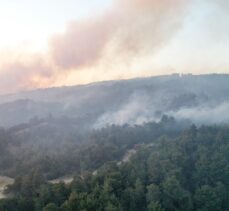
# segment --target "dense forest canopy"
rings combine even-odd
[[[229,210],[229,118],[228,114],[229,102],[229,75],[209,75],[197,76],[175,75],[120,81],[103,82],[83,86],[55,88],[4,96],[0,98],[0,131],[0,199],[0,211],[129,211],[214,211]]]
[[[60,130],[57,126],[49,127],[48,126],[42,127],[31,126],[31,124],[23,125],[0,131],[0,141],[2,153],[0,155],[1,160],[0,169],[3,174],[14,178],[19,175],[26,175],[34,166],[38,167],[47,179],[52,179],[69,174],[78,173],[83,170],[93,170],[97,168],[107,161],[118,160],[123,156],[126,151],[134,147],[135,144],[142,143],[149,143],[152,139],[156,139],[162,135],[174,136],[180,133],[184,129],[188,127],[191,123],[184,121],[180,122],[176,122],[175,119],[164,116],[159,123],[150,122],[143,125],[139,125],[131,126],[127,125],[121,126],[112,126],[98,130],[94,130],[89,133],[80,133],[76,131],[75,133],[70,133],[69,130],[65,131]]]
[[[155,210],[159,211],[166,210],[198,210],[205,211],[229,210],[229,188],[229,128],[226,126],[203,126],[197,129],[194,125],[183,132],[178,132],[171,129],[169,133],[161,130],[158,135],[148,134],[146,131],[155,127],[161,128],[161,125],[154,124],[154,127],[146,124],[141,129],[133,130],[127,127],[111,127],[98,132],[95,136],[97,141],[89,143],[85,154],[81,155],[85,163],[90,156],[94,157],[90,161],[91,169],[98,168],[96,174],[91,172],[89,168],[83,169],[80,173],[75,175],[73,182],[69,184],[60,183],[56,184],[49,184],[39,165],[35,166],[27,175],[16,177],[15,183],[8,188],[9,192],[13,193],[14,197],[0,201],[0,210],[12,211],[19,210],[73,210],[115,210],[119,211],[124,210],[136,211],[143,210]],[[119,163],[116,159],[122,151],[127,148],[127,145],[135,148],[136,152],[128,162]],[[96,148],[96,142],[101,146]],[[131,133],[138,131],[134,135]],[[107,143],[103,142],[106,138]]]

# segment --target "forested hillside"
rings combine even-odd
[[[113,81],[73,87],[54,88],[8,95],[0,97],[0,130],[0,194],[0,211],[135,211],[229,211],[229,189],[229,117],[228,113],[229,103],[229,75],[180,75],[176,75],[136,79],[123,81]]]
[[[87,148],[87,153],[83,153],[81,159],[87,160],[90,156],[94,157],[89,161],[96,167],[100,166],[95,162],[101,160],[103,165],[94,173],[85,169],[75,176],[74,181],[69,184],[60,183],[58,184],[49,184],[37,165],[28,175],[21,177],[17,177],[14,184],[9,187],[8,191],[14,194],[14,198],[2,200],[0,203],[0,210],[6,211],[25,210],[42,210],[46,211],[57,210],[69,210],[73,211],[82,210],[115,210],[119,211],[124,210],[134,211],[155,210],[159,211],[168,210],[196,210],[207,211],[228,210],[229,191],[229,127],[217,126],[208,127],[204,126],[197,128],[193,126],[181,133],[173,130],[160,130],[161,126],[153,123],[154,127],[147,124],[139,128],[111,127],[98,132],[95,136],[100,147],[96,148],[95,142],[92,148]],[[118,163],[116,159],[121,156],[122,150],[126,150],[129,147],[134,147],[137,153],[131,157],[129,162],[122,163]],[[159,130],[152,130],[157,127]]]
[[[159,121],[163,115],[173,116],[177,119],[191,119],[195,124],[212,123],[222,123],[229,122],[229,117],[227,111],[229,103],[229,76],[225,74],[197,75],[181,75],[176,74],[172,75],[116,81],[110,81],[78,86],[53,88],[28,92],[17,93],[10,95],[0,96],[0,126],[9,127],[23,123],[27,123],[32,119],[43,119],[52,116],[55,120],[72,118],[72,126],[80,130],[82,129],[101,128],[111,124],[122,125],[127,123],[133,125],[153,121]],[[208,114],[210,111],[212,114],[210,119]],[[198,112],[199,115],[194,115]]]
[[[69,133],[69,131],[62,131],[57,126],[50,127],[46,126],[35,129],[29,125],[23,125],[6,130],[0,131],[0,141],[1,147],[0,162],[0,170],[3,174],[14,178],[19,175],[23,176],[33,169],[38,169],[44,175],[46,179],[55,179],[62,176],[70,174],[79,173],[82,171],[92,171],[101,166],[104,162],[118,160],[122,158],[126,151],[133,148],[135,144],[142,143],[148,143],[156,139],[162,135],[174,136],[182,132],[181,131],[189,126],[189,122],[176,122],[175,119],[164,116],[158,124],[153,122],[142,125],[131,126],[127,125],[121,126],[112,126],[98,130],[91,131],[90,133],[79,133],[79,131],[75,131],[75,133]]]

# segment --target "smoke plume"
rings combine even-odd
[[[123,0],[114,5],[114,7],[99,17],[78,22],[72,22],[68,27],[64,34],[53,37],[50,42],[50,47],[51,55],[56,64],[65,69],[73,68],[77,70],[79,68],[83,66],[90,66],[104,59],[106,53],[116,57],[130,52],[132,57],[146,51],[151,52],[163,42],[167,42],[174,32],[179,28],[182,21],[181,14],[182,16],[183,1],[177,0],[166,0],[162,1],[156,0],[145,0],[141,1],[137,0],[132,1],[128,0]]]
[[[50,38],[48,52],[44,55],[27,55],[31,58],[29,62],[25,59],[11,59],[3,65],[0,65],[0,77],[1,83],[0,92],[5,92],[8,88],[8,92],[29,88],[33,88],[53,85],[58,78],[71,72],[94,67],[99,64],[107,63],[106,58],[109,57],[120,60],[129,60],[141,54],[152,54],[161,45],[166,44],[174,34],[181,26],[183,18],[185,2],[181,0],[118,0],[114,2],[113,7],[106,11],[101,15],[83,20],[69,23],[64,34],[58,34]]]

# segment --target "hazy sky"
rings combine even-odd
[[[6,0],[0,0],[0,21],[1,31],[0,48],[2,49],[6,48],[23,47],[25,44],[27,48],[34,50],[44,50],[47,46],[47,42],[49,38],[55,33],[62,32],[65,30],[66,25],[69,21],[76,20],[89,17],[97,14],[101,12],[106,8],[111,5],[112,1],[110,0],[38,0]]]
[[[78,84],[104,80],[129,78],[143,76],[166,74],[177,72],[200,74],[218,72],[229,73],[229,3],[225,0],[115,0],[9,0],[0,0],[0,94],[45,87]]]

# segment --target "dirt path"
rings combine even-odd
[[[14,179],[8,177],[2,176],[0,176],[0,199],[6,198],[7,197],[4,193],[4,191],[7,186],[8,185],[13,184],[14,180]]]
[[[117,163],[119,165],[121,165],[123,163],[129,162],[131,158],[135,153],[136,155],[137,149],[133,148],[128,150],[127,150],[122,159],[122,160]],[[50,183],[55,184],[62,182],[64,182],[66,184],[70,184],[73,180],[73,176],[66,176],[52,180],[49,181]],[[142,146],[153,147],[154,145],[154,143],[151,143],[146,145],[144,144],[140,145]],[[92,172],[92,175],[97,175],[98,171],[98,169],[97,169]]]
[[[128,162],[133,155],[136,154],[137,150],[135,149],[131,149],[127,151],[120,162],[118,162],[118,165],[122,165],[120,164],[124,163]]]
[[[73,180],[74,179],[73,176],[63,176],[65,177],[61,177],[53,180],[49,180],[49,182],[53,184],[57,184],[61,182],[62,182],[66,184],[70,184]]]

